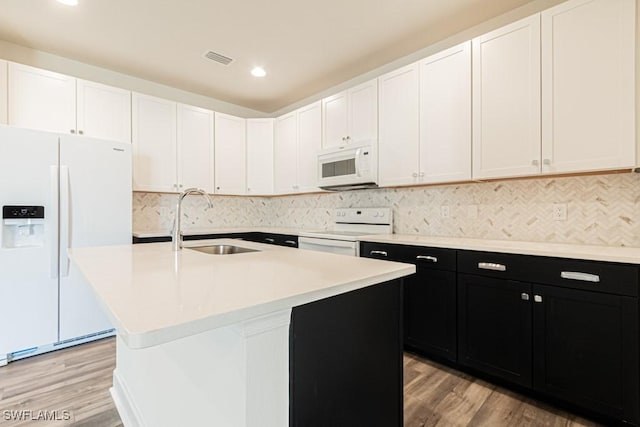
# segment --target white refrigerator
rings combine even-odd
[[[0,131],[0,206],[2,210],[2,223],[0,227],[0,365],[12,360],[113,334],[112,326],[97,301],[90,286],[68,258],[69,249],[75,247],[131,244],[131,144],[1,126]]]

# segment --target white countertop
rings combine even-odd
[[[258,232],[278,234],[297,235],[304,230],[297,228],[267,227],[256,227],[249,226],[245,227],[221,228],[205,228],[183,229],[182,232],[183,235],[199,235],[214,234],[237,233]],[[172,232],[171,230],[133,230],[133,236],[139,238],[145,238],[164,237],[171,236]]]
[[[620,247],[593,245],[569,244],[516,241],[475,239],[469,238],[446,237],[411,235],[395,234],[391,235],[379,235],[361,236],[360,241],[383,243],[390,243],[420,246],[470,250],[517,254],[589,260],[636,264],[640,264],[640,248],[634,247]]]
[[[185,243],[185,249],[173,253],[170,243],[82,248],[71,249],[71,258],[91,284],[112,319],[120,337],[132,348],[145,348],[273,312],[409,275],[415,272],[415,265],[404,264],[268,245],[232,239],[216,239]],[[261,250],[256,252],[227,255],[211,255],[188,249],[187,246],[200,246],[214,244],[229,244]]]

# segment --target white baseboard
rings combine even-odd
[[[144,425],[140,419],[139,413],[135,408],[125,385],[115,369],[113,375],[113,385],[110,389],[110,393],[122,421],[124,427],[143,427]]]

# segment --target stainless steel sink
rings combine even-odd
[[[233,245],[226,245],[213,245],[193,247],[187,247],[190,249],[201,252],[214,255],[219,255],[236,254],[241,253],[256,252],[260,250],[258,250]]]

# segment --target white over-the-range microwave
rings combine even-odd
[[[324,149],[318,152],[318,186],[322,189],[336,191],[361,189],[377,187],[377,148],[370,143],[362,143],[360,144],[352,144]]]

